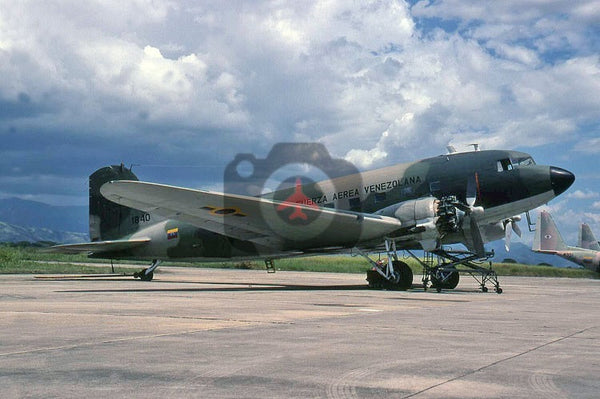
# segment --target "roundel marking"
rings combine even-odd
[[[228,215],[244,217],[246,216],[239,208],[233,207],[221,207],[205,206],[201,208],[209,211],[210,214],[217,216],[230,216]]]

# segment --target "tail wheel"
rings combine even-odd
[[[147,275],[145,271],[141,274],[140,279],[143,281],[152,281],[153,277],[153,272],[147,273]]]
[[[133,276],[135,278],[139,278],[143,281],[152,281],[153,277],[153,272],[147,273],[146,274],[147,269],[143,269],[143,270],[134,273]]]

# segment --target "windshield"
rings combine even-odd
[[[535,164],[534,160],[530,157],[521,157],[523,158],[511,159],[512,166],[516,168],[520,167],[524,167],[532,165],[536,165]]]

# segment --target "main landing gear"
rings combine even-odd
[[[447,250],[442,248],[431,252],[425,252],[425,257],[422,259],[416,256],[409,250],[406,251],[423,267],[423,275],[422,280],[425,291],[431,282],[431,288],[436,289],[439,293],[443,289],[453,289],[458,285],[460,274],[468,274],[474,278],[478,283],[482,292],[488,292],[487,282],[493,284],[496,293],[501,294],[503,291],[499,283],[497,273],[491,268],[492,262],[489,262],[489,267],[480,266],[482,262],[486,261],[494,255],[493,252],[486,253],[484,257],[469,251]]]
[[[408,265],[398,259],[395,242],[391,240],[386,240],[385,243],[387,256],[388,254],[387,262],[375,261],[370,258],[367,254],[359,250],[358,253],[366,259],[372,266],[371,270],[367,271],[367,280],[370,288],[386,289],[391,290],[406,290],[412,287],[413,273]]]
[[[490,260],[489,267],[481,266],[482,262],[486,261],[493,256],[493,252],[486,253],[483,257],[473,252],[440,248],[431,252],[425,251],[425,258],[418,258],[411,250],[406,250],[423,268],[422,282],[425,290],[432,288],[439,292],[456,288],[460,280],[460,274],[467,274],[473,277],[478,283],[482,292],[488,292],[487,284],[493,284],[495,292],[499,294],[503,292],[498,280],[497,273],[492,269]],[[367,272],[367,280],[370,288],[394,290],[406,290],[412,287],[413,273],[409,266],[398,258],[395,242],[391,240],[385,240],[387,261],[374,261],[364,252],[359,249],[355,249],[359,255],[363,256],[372,266]]]
[[[134,279],[135,278],[139,278],[143,281],[151,281],[153,278],[153,273],[160,263],[160,260],[156,259],[155,258],[152,262],[151,266],[133,274]]]

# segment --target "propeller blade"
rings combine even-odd
[[[477,199],[477,193],[476,176],[474,175],[468,178],[467,185],[466,202],[469,207],[473,207]]]
[[[511,236],[513,231],[520,237],[522,236],[521,230],[516,222],[521,219],[519,217],[512,217],[514,218],[507,219],[503,222],[505,233],[505,248],[508,253],[510,249]],[[510,228],[509,226],[510,223]]]
[[[522,232],[515,219],[513,219],[511,220],[511,224],[512,230],[516,233],[518,237],[520,237],[522,236]]]
[[[468,214],[469,213],[471,212],[472,208],[469,206],[460,202],[453,202],[452,205],[456,207],[458,209]]]
[[[485,256],[485,250],[483,240],[483,238],[476,219],[472,214],[470,220],[470,232],[472,237],[474,249],[475,252],[478,256],[483,257]]]
[[[504,223],[505,235],[505,248],[507,252],[510,252],[510,247],[512,231],[512,228],[509,228],[508,223],[506,222]]]

